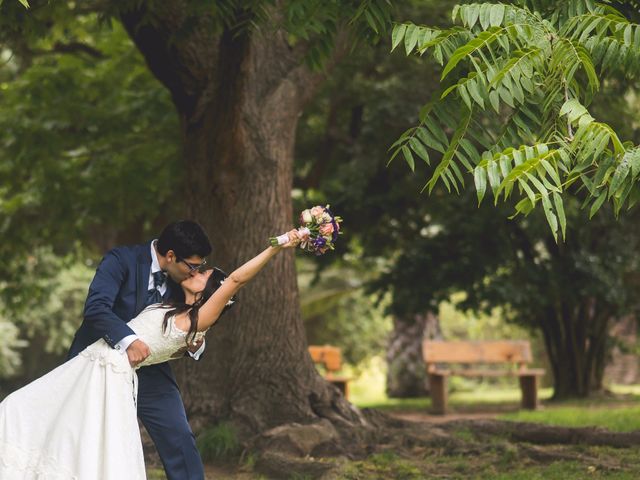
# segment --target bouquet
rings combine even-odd
[[[305,209],[300,216],[300,227],[298,231],[302,239],[300,247],[305,250],[320,256],[329,250],[333,250],[336,241],[340,232],[341,217],[333,215],[329,208],[329,204],[324,207],[320,206],[315,206],[309,209]],[[289,238],[286,233],[277,237],[270,238],[270,242],[272,246],[282,245],[288,242]]]

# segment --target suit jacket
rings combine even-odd
[[[151,246],[149,242],[141,245],[117,247],[107,253],[102,260],[90,285],[84,309],[84,320],[75,335],[67,357],[72,358],[89,345],[102,337],[113,348],[123,338],[134,333],[125,323],[137,316],[145,307],[151,264]],[[165,297],[171,294],[172,282],[168,282]]]

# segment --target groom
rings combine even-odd
[[[113,348],[127,355],[131,366],[137,365],[149,356],[149,348],[125,323],[137,316],[146,306],[183,293],[177,284],[192,275],[206,264],[205,258],[211,251],[210,243],[200,224],[185,219],[168,225],[157,239],[142,245],[118,247],[107,253],[99,265],[90,287],[84,310],[84,319],[74,338],[67,357],[71,358],[101,337]],[[139,368],[137,373],[139,381],[137,404],[138,415],[154,442],[169,480],[204,480],[203,466],[195,444],[195,439],[188,422],[176,381],[169,365],[169,362]],[[204,344],[200,343],[190,348],[189,354],[197,360],[204,349]]]

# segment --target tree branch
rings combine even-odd
[[[156,8],[146,2],[140,2],[135,6],[129,5],[119,13],[120,20],[146,61],[149,68],[156,78],[168,88],[180,113],[190,116],[197,110],[200,98],[211,82],[217,57],[219,36],[213,28],[213,19],[207,15],[188,15],[189,10],[185,2],[179,0],[163,2]]]
[[[104,59],[108,57],[105,54],[93,46],[80,42],[70,42],[68,43],[56,42],[51,50],[34,49],[30,49],[29,52],[32,56],[38,56],[62,54],[74,54],[78,53],[85,54],[96,59]]]

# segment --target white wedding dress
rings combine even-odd
[[[137,375],[129,365],[127,355],[113,349],[100,339],[73,358],[47,374],[8,396],[0,405],[0,480],[137,480],[146,478],[142,447],[136,413]],[[151,354],[140,366],[165,362],[185,347],[186,332],[177,328],[172,317],[165,332],[161,328],[166,309],[150,306],[128,324],[149,347]],[[202,337],[205,333],[198,333],[196,338]]]

